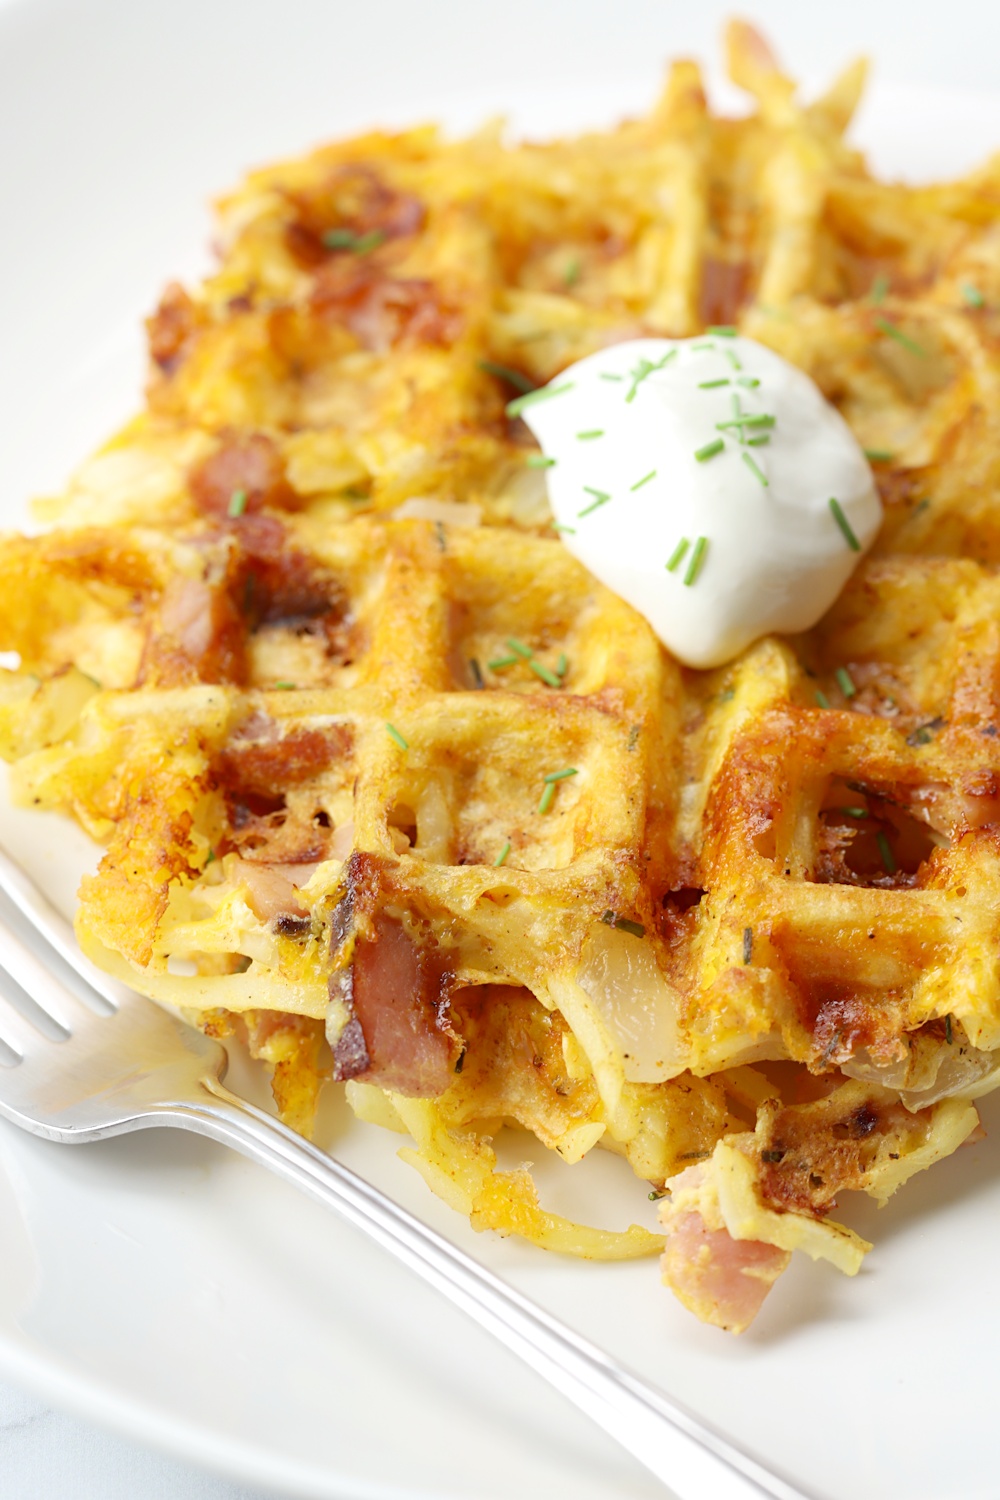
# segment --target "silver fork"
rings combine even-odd
[[[544,1311],[335,1160],[223,1086],[226,1050],[156,1004],[97,971],[79,950],[71,926],[52,907],[20,868],[0,849],[0,888],[51,948],[96,992],[93,1007],[84,1003],[0,917],[0,1038],[10,1052],[0,1059],[0,1116],[49,1141],[78,1144],[153,1126],[180,1126],[232,1147],[328,1205],[423,1277],[540,1374],[668,1486],[680,1500],[804,1500],[803,1494],[684,1408]],[[12,1000],[11,977],[40,1008],[61,1039],[53,1043]]]

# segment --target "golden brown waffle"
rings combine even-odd
[[[307,1131],[322,1081],[341,1080],[358,1115],[411,1135],[410,1160],[472,1222],[595,1258],[647,1253],[663,1241],[641,1225],[619,1234],[573,1225],[541,1209],[526,1171],[499,1172],[491,1143],[504,1123],[523,1127],[572,1162],[599,1144],[623,1154],[663,1203],[666,1279],[701,1316],[742,1328],[796,1246],[855,1272],[866,1244],[827,1217],[839,1190],[860,1189],[880,1199],[976,1132],[975,1096],[996,1085],[1000,1029],[1000,624],[994,491],[1000,462],[1000,166],[934,189],[878,184],[843,141],[864,69],[804,108],[756,34],[737,24],[729,33],[731,74],[756,97],[756,113],[739,122],[710,115],[694,64],[678,63],[650,116],[576,141],[510,147],[495,128],[456,144],[427,129],[358,138],[253,175],[221,208],[223,264],[203,289],[169,289],[152,321],[149,408],[41,510],[59,529],[0,549],[0,646],[22,655],[0,698],[0,742],[21,800],[70,811],[108,850],[81,890],[80,940],[101,963],[221,1035],[236,1030],[273,1068],[278,1107]],[[683,336],[730,321],[807,370],[869,448],[887,513],[880,541],[828,616],[806,638],[763,640],[723,670],[682,671],[636,614],[569,558],[549,525],[543,473],[507,399],[602,345],[644,333]]]

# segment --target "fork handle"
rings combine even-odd
[[[429,1282],[535,1370],[668,1486],[678,1500],[727,1500],[806,1500],[801,1490],[773,1474],[685,1409],[537,1306],[349,1170],[262,1111],[234,1095],[213,1077],[203,1078],[204,1100],[172,1104],[142,1122],[181,1125],[237,1150],[335,1210]]]

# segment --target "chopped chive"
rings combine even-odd
[[[683,581],[684,585],[690,587],[695,583],[704,564],[704,560],[708,546],[708,538],[700,535],[696,542]]]
[[[776,424],[776,418],[770,414],[759,414],[755,415],[740,415],[724,422],[716,423],[717,431],[735,427],[764,428],[773,428]]]
[[[831,497],[829,501],[829,507],[833,516],[849,547],[856,552],[861,552],[861,545],[847,518],[839,501],[835,498]]]
[[[605,924],[625,931],[634,936],[641,938],[645,936],[646,929],[643,924],[618,916],[611,908],[602,913],[601,921]]]
[[[715,352],[715,346],[710,343],[703,343],[698,345],[692,346],[692,352],[701,352],[710,351]]]
[[[604,429],[591,429],[578,432],[575,437],[579,440],[590,440],[602,437],[604,434]]]
[[[610,500],[610,494],[596,490],[590,487],[585,486],[584,491],[597,497],[592,502],[577,513],[579,518],[585,517]]]
[[[577,256],[569,261],[564,270],[563,275],[563,285],[567,288],[573,287],[580,278],[582,268],[580,260]]]
[[[734,350],[727,348],[721,351],[729,361],[733,369],[737,371],[741,371],[743,367]]]
[[[206,857],[204,864],[205,868],[217,859],[214,849],[210,848]]]
[[[746,446],[762,446],[769,445],[771,439],[769,435],[763,435],[752,438],[746,440]]]
[[[579,774],[578,768],[572,767],[567,767],[558,771],[547,774],[544,778],[544,783],[554,783],[559,781]]]
[[[660,360],[654,363],[649,361],[644,358],[640,359],[635,370],[631,372],[632,385],[625,399],[628,404],[634,399],[639,386],[649,375],[662,369],[677,353],[677,349],[673,348]]]
[[[730,325],[716,325],[709,327],[707,331],[710,335],[731,338],[737,336],[737,329]]]
[[[731,380],[727,377],[708,381],[700,382],[698,388],[701,389],[713,389],[728,386]]]
[[[381,245],[386,238],[385,231],[374,229],[362,234],[345,227],[330,229],[322,235],[322,243],[326,249],[346,249],[358,254],[365,254]]]
[[[489,670],[494,671],[498,671],[518,663],[520,659],[517,655],[511,655],[486,661]]]
[[[942,717],[937,717],[919,726],[906,736],[906,743],[912,747],[925,745],[931,742],[936,731],[944,727],[945,721]]]
[[[712,441],[695,451],[694,456],[695,460],[701,463],[707,461],[722,451],[725,446],[723,439],[720,438]]]
[[[892,452],[888,450],[878,449],[869,449],[867,448],[863,450],[867,459],[872,462],[890,462],[894,456]]]
[[[546,386],[526,393],[508,402],[505,408],[506,415],[512,418],[517,416],[528,406],[542,400],[547,400],[573,389],[575,382],[567,382],[559,386]]]
[[[744,452],[741,456],[746,465],[764,487],[768,487],[769,480],[749,453]]]
[[[913,354],[923,357],[926,351],[918,343],[889,320],[882,317],[874,319],[876,328],[883,333],[894,340]]]
[[[503,865],[509,854],[511,849],[511,844],[508,839],[504,844],[500,852],[494,862],[494,868],[498,868]]]
[[[508,648],[522,658],[528,660],[534,655],[534,651],[519,640],[515,638],[508,638],[504,641]]]
[[[599,378],[600,378],[606,381],[619,382],[623,381],[625,377],[623,375],[609,372],[601,372]]]
[[[241,488],[233,491],[228,504],[227,513],[230,518],[237,518],[242,516],[246,509],[248,497],[246,490]]]
[[[973,308],[980,308],[984,306],[985,298],[978,288],[968,282],[961,287],[961,294],[966,303]]]
[[[535,383],[521,372],[505,365],[486,359],[482,359],[476,362],[479,369],[484,372],[504,381],[523,394],[531,393],[536,390]]]
[[[550,687],[559,688],[561,684],[559,677],[543,664],[532,658],[525,663],[530,670]]]
[[[397,745],[401,750],[408,750],[409,746],[407,741],[397,729],[390,723],[386,721],[385,726],[386,730],[390,737]]]
[[[557,674],[560,678],[564,678],[569,666],[568,658],[565,653],[561,653],[558,659],[556,670]]]
[[[678,543],[666,564],[666,569],[672,572],[676,570],[686,553],[690,545],[688,538],[682,538]]]
[[[831,707],[828,697],[818,688],[815,692],[815,698],[817,703],[821,709],[827,710]]]
[[[478,659],[474,658],[469,658],[469,665],[476,689],[481,690],[485,688],[485,683],[480,665]]]
[[[892,875],[896,873],[898,866],[885,831],[879,830],[876,834],[876,839],[883,864],[887,874]]]
[[[650,471],[638,481],[630,486],[630,492],[634,492],[638,490],[656,477],[657,469]]]
[[[665,1187],[661,1189],[652,1189],[647,1195],[649,1201],[658,1201],[666,1196],[668,1191]]]
[[[877,306],[882,303],[890,288],[889,278],[883,273],[879,273],[874,279],[869,292],[869,301]]]
[[[556,459],[540,453],[536,454],[533,453],[528,455],[525,461],[526,467],[534,469],[545,469],[556,465]]]
[[[749,965],[752,959],[753,943],[753,928],[748,926],[744,928],[743,935],[743,965]]]
[[[736,381],[739,385],[749,389],[753,389],[759,387],[760,383],[759,379],[752,377],[742,376]]]
[[[549,811],[552,805],[555,796],[556,788],[556,783],[546,782],[537,809],[538,815],[543,815]]]
[[[847,669],[843,667],[838,667],[834,674],[839,687],[844,696],[849,699],[856,695],[856,687]]]
[[[553,529],[558,532],[574,535],[576,534],[576,529],[571,526],[559,523],[553,523]]]
[[[284,680],[274,682],[274,690],[294,690],[296,686],[295,682]]]
[[[840,812],[845,815],[857,819],[867,818],[868,814],[867,808],[862,807],[840,807]]]
[[[953,1031],[952,1016],[950,1013],[945,1016],[945,1037],[947,1045],[952,1045],[953,1041]]]

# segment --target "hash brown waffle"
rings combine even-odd
[[[663,99],[647,118],[574,141],[510,147],[495,127],[455,144],[430,129],[357,138],[255,174],[221,206],[221,269],[198,291],[169,288],[151,322],[149,408],[40,510],[58,529],[0,547],[0,645],[22,659],[1,687],[0,740],[19,800],[71,812],[108,852],[81,889],[80,942],[97,961],[217,1034],[237,1032],[270,1064],[283,1117],[308,1132],[323,1081],[342,1081],[357,1114],[412,1136],[404,1155],[472,1222],[596,1259],[651,1253],[664,1239],[637,1225],[622,1234],[573,1224],[541,1208],[527,1171],[500,1172],[491,1143],[503,1124],[518,1124],[573,1163],[599,1144],[621,1153],[664,1204],[665,1278],[700,1317],[742,1329],[795,1247],[856,1272],[867,1245],[828,1216],[842,1188],[886,1198],[908,1177],[974,1136],[974,1098],[998,1082],[1000,916],[996,473],[1000,199],[996,164],[961,182],[921,189],[877,183],[842,139],[864,79],[858,66],[807,108],[751,28],[735,23],[728,34],[731,73],[757,100],[745,121],[712,116],[693,63],[674,64]],[[731,321],[807,370],[869,448],[887,512],[880,541],[824,621],[804,638],[763,640],[726,669],[681,670],[638,615],[589,576],[554,538],[528,432],[504,413],[507,398],[604,345],[646,333],[685,336]]]

